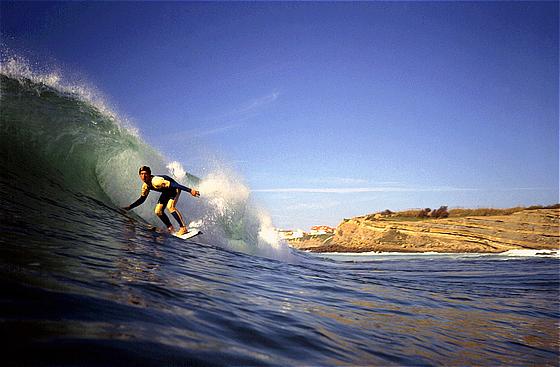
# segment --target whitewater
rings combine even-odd
[[[438,366],[476,365],[487,366],[559,366],[559,257],[540,252],[497,255],[435,254],[416,255],[380,254],[355,255],[341,254],[312,255],[291,249],[278,239],[269,216],[253,202],[249,188],[232,172],[217,169],[200,177],[145,143],[131,123],[120,117],[88,88],[62,81],[60,75],[34,72],[26,63],[11,58],[2,62],[0,73],[0,233],[0,328],[4,342],[3,365],[171,366],[212,365],[305,366],[357,365]],[[117,209],[137,199],[141,185],[136,172],[140,165],[150,165],[153,172],[171,175],[183,184],[200,189],[201,199],[182,198],[179,207],[192,225],[205,232],[193,241],[182,241],[164,232],[153,212],[157,194],[131,214]]]

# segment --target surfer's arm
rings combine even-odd
[[[122,209],[129,210],[130,210],[144,203],[147,197],[148,196],[141,196],[140,198],[135,201],[135,202],[124,208]]]
[[[150,191],[149,186],[144,183],[142,186],[140,199],[138,199],[133,203],[128,206],[123,208],[125,210],[130,210],[144,203]]]
[[[191,193],[192,196],[200,196],[200,192],[199,191],[182,185],[174,181],[171,181],[170,183],[170,187],[174,189],[177,189]]]
[[[199,191],[182,185],[178,183],[174,180],[167,176],[154,176],[151,182],[154,187],[160,189],[165,189],[169,188],[172,189],[176,189],[189,192],[194,196],[200,196]]]

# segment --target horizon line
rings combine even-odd
[[[356,193],[383,192],[434,192],[457,191],[509,191],[532,190],[552,190],[552,188],[540,187],[499,188],[493,188],[489,189],[475,188],[445,187],[417,188],[387,187],[371,187],[349,188],[297,188],[281,188],[255,189],[251,190],[252,192],[273,193],[341,193],[339,194]]]

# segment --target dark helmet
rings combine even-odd
[[[151,174],[151,170],[150,167],[146,166],[141,166],[139,169],[139,174],[143,171],[145,171],[149,173],[147,174]]]

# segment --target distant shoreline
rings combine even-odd
[[[300,250],[314,252],[346,253],[381,252],[408,253],[501,253],[512,250],[560,250],[560,209],[556,205],[548,207],[512,208],[512,210],[496,209],[501,215],[456,216],[433,219],[420,219],[410,216],[399,216],[397,212],[386,215],[368,215],[343,220],[336,229],[334,235],[306,236],[302,239],[288,240],[290,246]],[[464,213],[470,213],[467,209]]]
[[[409,256],[416,257],[432,256],[443,257],[451,257],[474,258],[491,256],[518,257],[547,257],[560,258],[560,249],[552,250],[517,249],[519,250],[509,250],[505,252],[497,253],[485,253],[437,252],[320,252],[304,251],[307,253],[318,254],[335,258],[354,257],[362,257],[367,258],[372,257],[405,257]]]

